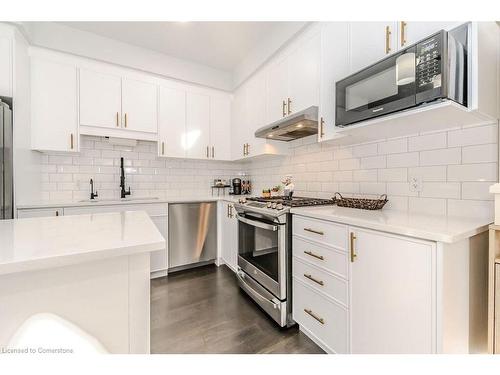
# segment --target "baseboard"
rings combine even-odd
[[[151,272],[150,277],[150,279],[153,279],[166,276],[168,275],[168,271],[166,269],[164,270],[160,270]]]
[[[328,354],[336,354],[336,352],[327,346],[323,341],[318,338],[311,332],[299,324],[299,330],[305,334],[307,336],[316,344]]]

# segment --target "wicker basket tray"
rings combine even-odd
[[[388,201],[386,194],[381,195],[379,199],[352,198],[344,198],[340,193],[336,192],[333,199],[334,199],[336,205],[341,207],[345,207],[361,209],[370,210],[375,210],[382,209]]]

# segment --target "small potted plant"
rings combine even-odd
[[[276,197],[281,195],[281,186],[279,185],[274,186],[271,190],[271,196]]]
[[[262,197],[265,198],[270,198],[271,196],[271,190],[269,189],[263,189],[262,193]]]

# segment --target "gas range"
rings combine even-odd
[[[281,196],[279,197],[271,197],[267,198],[261,197],[257,197],[241,198],[238,202],[241,208],[248,210],[256,210],[262,213],[266,213],[273,216],[279,216],[289,212],[290,208],[310,206],[333,205],[335,200],[331,199],[325,199],[305,197],[298,197],[286,198]]]

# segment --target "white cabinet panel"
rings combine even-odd
[[[6,96],[11,97],[12,95],[12,50],[12,39],[6,36],[0,36],[0,96]]]
[[[166,270],[168,269],[168,259],[167,255],[168,243],[165,249],[151,252],[150,257],[150,266],[151,272]],[[166,241],[168,241],[168,216],[164,215],[150,215],[153,222]]]
[[[205,159],[209,157],[209,147],[210,139],[209,135],[210,131],[210,111],[209,96],[196,93],[188,92],[186,98],[186,127],[185,144],[187,157],[201,159]]]
[[[319,33],[302,43],[297,49],[288,56],[289,95],[290,100],[287,104],[287,114],[298,112],[314,105],[317,106],[319,103],[319,78],[320,70],[319,66],[320,60],[320,46],[321,40]]]
[[[32,148],[38,150],[66,151],[73,152],[78,151],[78,103],[77,70],[75,66],[59,63],[38,58],[32,58],[31,63],[31,118]]]
[[[267,71],[267,88],[266,93],[267,115],[267,119],[266,123],[271,123],[280,119],[286,116],[286,102],[288,95],[288,60],[284,58],[270,65]]]
[[[221,244],[222,248],[221,255],[226,265],[236,272],[237,268],[237,254],[238,250],[237,235],[238,225],[236,217],[236,212],[232,203],[226,202],[222,202],[221,223]]]
[[[427,22],[411,21],[407,22],[401,21],[398,26],[398,44],[399,48],[403,47],[408,46],[417,42],[442,29],[448,30],[460,24],[460,22],[449,22],[443,21],[431,22]]]
[[[169,157],[185,157],[186,151],[184,145],[186,133],[186,91],[160,86],[159,113],[159,127],[158,131],[159,135],[158,139],[159,155]]]
[[[387,55],[396,51],[397,47],[396,43],[397,39],[397,22],[389,21],[391,22],[350,22],[350,44],[351,72],[354,72],[373,64]],[[387,30],[389,33],[387,39]]]
[[[234,94],[232,103],[231,124],[231,154],[233,159],[240,159],[245,157],[245,144],[247,141],[248,118],[246,115],[246,91],[245,87],[240,87]]]
[[[352,354],[364,353],[376,354],[381,353],[433,353],[433,291],[432,244],[351,227],[350,231],[354,233],[356,237],[354,249],[357,256],[351,264],[351,336]]]
[[[122,78],[122,109],[123,121],[122,126],[128,130],[132,130],[144,132],[157,133],[157,86],[153,84],[127,78]]]
[[[85,69],[79,69],[80,91],[80,124],[84,125],[111,128],[121,127],[121,79],[119,76],[97,72]]]
[[[239,129],[244,133],[245,142],[247,145],[245,157],[252,156],[264,153],[264,148],[266,143],[265,139],[255,137],[255,131],[265,125],[266,102],[264,93],[266,88],[266,78],[264,74],[257,74],[249,81],[246,87],[246,103],[245,114],[248,120],[248,124],[246,129]]]
[[[210,96],[210,138],[211,152],[210,156],[214,159],[221,160],[231,160],[231,145],[230,141],[231,125],[231,99],[229,95],[225,96]]]
[[[349,25],[347,22],[329,22],[322,25],[321,36],[321,78],[319,84],[320,88],[319,123],[318,140],[323,141],[328,140],[333,138],[335,134],[335,82],[349,75],[349,56],[347,52],[349,49],[349,37],[348,39]]]
[[[17,216],[19,219],[24,218],[48,217],[61,216],[65,213],[63,208],[47,208],[45,209],[19,209],[17,212]]]

